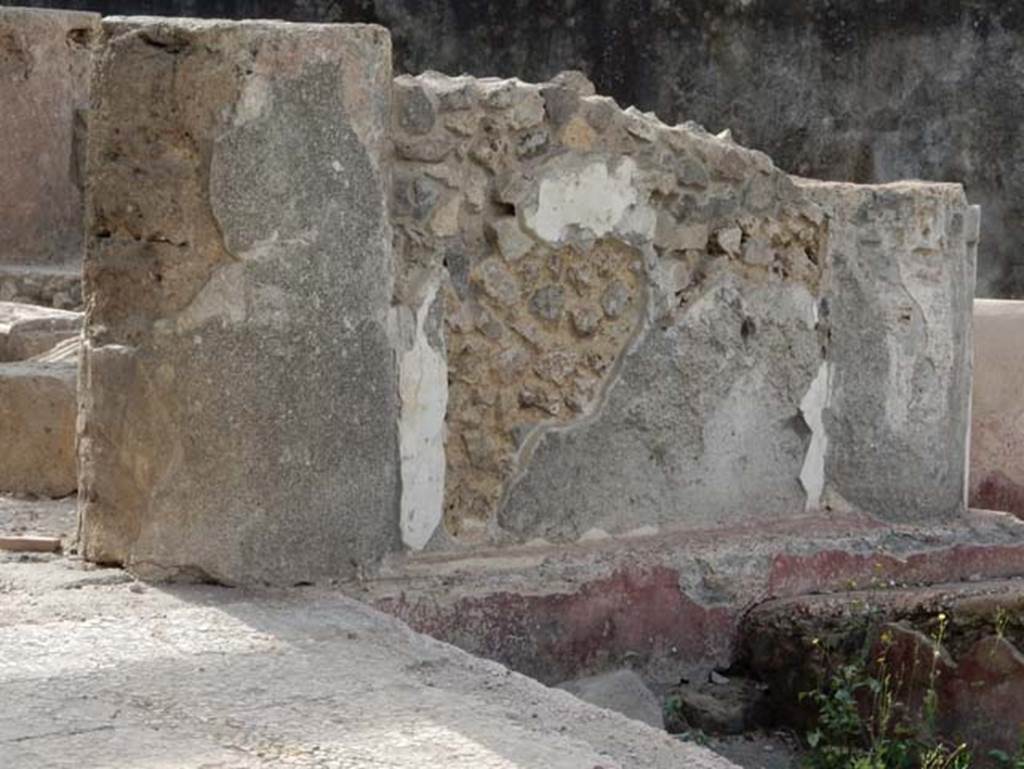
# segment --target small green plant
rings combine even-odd
[[[906,721],[907,703],[899,700],[909,687],[893,671],[888,658],[893,644],[892,635],[884,631],[879,637],[877,656],[872,660],[866,651],[857,660],[840,665],[830,665],[825,651],[825,669],[830,671],[818,689],[802,693],[801,699],[812,703],[816,710],[816,726],[805,737],[809,749],[804,762],[809,769],[969,769],[973,758],[966,745],[950,745],[937,738],[935,728],[938,706],[939,649],[947,627],[946,614],[938,614],[937,628],[931,637],[935,644],[924,691],[921,699],[923,723],[914,726]],[[812,645],[821,650],[820,644],[815,640]],[[1024,765],[1007,768],[1024,769]]]
[[[1024,723],[1021,726],[1021,737],[1017,752],[1012,756],[1001,750],[990,750],[987,755],[992,759],[1003,769],[1024,769]]]
[[[1002,639],[1006,638],[1006,631],[1010,618],[1010,613],[1003,607],[998,607],[995,613],[994,624],[995,633],[997,638]],[[1020,747],[1024,750],[1024,744]]]

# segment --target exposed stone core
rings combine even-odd
[[[541,84],[429,74],[396,80],[393,125],[398,163],[392,200],[399,274],[395,301],[417,307],[428,299],[435,327],[426,338],[447,361],[447,419],[444,525],[435,541],[571,540],[666,526],[705,526],[771,519],[836,508],[862,510],[889,519],[914,519],[962,510],[969,373],[968,322],[978,222],[958,186],[910,184],[868,188],[797,181],[775,168],[768,158],[690,125],[672,127],[597,95],[578,77]]]
[[[387,32],[375,27],[179,21],[143,19],[105,19],[94,85],[95,110],[89,145],[88,248],[85,269],[87,304],[80,443],[83,552],[92,561],[128,563],[137,572],[168,576],[186,572],[223,581],[291,583],[347,574],[398,545],[397,371],[388,319],[392,287],[386,195],[389,172],[386,160],[391,72]]]

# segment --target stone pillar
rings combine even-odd
[[[95,102],[89,142],[85,288],[88,306],[80,398],[79,448],[82,550],[90,561],[120,563],[147,575],[204,577],[230,583],[294,583],[350,574],[398,545],[397,371],[387,318],[393,286],[387,209],[391,40],[385,30],[371,26],[114,18],[104,21],[93,86]]]
[[[1020,395],[1024,379],[1024,301],[994,300],[974,300],[974,365],[970,476],[970,505],[974,507],[1012,512],[1024,519],[1024,398]]]
[[[822,427],[819,441],[814,441],[803,471],[821,479],[817,508],[857,508],[891,521],[934,519],[959,513],[964,509],[970,409],[971,367],[971,314],[980,213],[977,207],[968,205],[961,185],[912,182],[867,186],[800,180],[799,184],[828,215],[827,287],[820,311],[827,332],[828,360],[821,365],[819,398],[809,391],[803,409],[810,425]]]
[[[0,199],[0,266],[81,264],[82,241],[81,167],[90,65],[90,46],[100,22],[97,14],[0,7]]]

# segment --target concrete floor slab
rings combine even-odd
[[[0,762],[7,769],[131,767],[190,769],[269,767],[398,767],[590,769],[684,767],[729,769],[732,765],[712,752],[587,703],[414,632],[404,624],[333,592],[313,588],[259,593],[204,586],[150,586],[135,582],[119,571],[90,568],[73,559],[52,556],[18,557],[0,555]]]

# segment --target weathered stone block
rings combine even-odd
[[[972,421],[970,455],[970,504],[975,507],[1012,512],[1024,519],[1024,399],[1021,394],[1021,387],[1024,382],[1024,301],[976,300],[974,304],[973,324],[974,340],[974,374],[972,396]]]
[[[387,324],[392,285],[387,213],[390,44],[386,31],[377,27],[143,19],[105,19],[94,81],[95,107],[90,135],[85,286],[88,299],[81,394],[80,447],[83,550],[87,558],[157,575],[194,574],[228,582],[292,583],[349,574],[394,547],[398,539],[397,369]]]
[[[0,301],[0,362],[26,360],[49,350],[61,342],[80,335],[83,314],[37,306]]]
[[[828,354],[819,374],[824,388],[810,393],[804,409],[814,432],[802,478],[821,507],[862,509],[887,520],[943,517],[964,510],[971,379],[970,329],[979,216],[978,208],[968,206],[960,184],[899,183],[873,187],[800,181],[801,186],[828,216],[829,235],[826,259],[830,285],[820,309]]]
[[[75,437],[77,361],[72,359],[58,362],[21,362],[0,364],[0,491],[28,493],[57,497],[69,494],[76,489]]]
[[[82,155],[91,57],[90,47],[100,21],[97,14],[0,8],[0,157],[0,264],[27,264],[80,263],[82,246]]]

